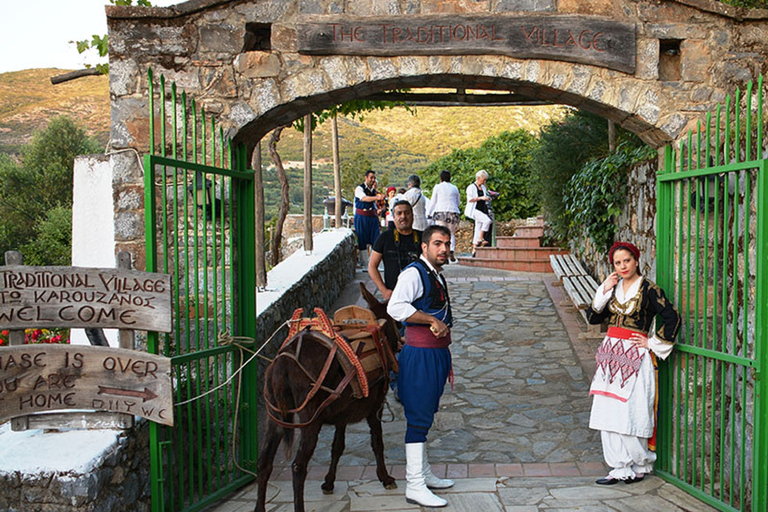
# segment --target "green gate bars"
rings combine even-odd
[[[667,363],[660,363],[657,473],[719,510],[763,512],[768,510],[768,475],[765,464],[768,430],[765,378],[760,375],[768,362],[765,347],[767,273],[766,223],[768,211],[763,131],[763,80],[761,76],[754,91],[751,81],[743,94],[739,90],[693,131],[689,131],[679,150],[666,147],[664,170],[658,174],[657,259],[657,280],[677,305],[684,322],[674,355]]]
[[[175,413],[175,427],[150,426],[150,450],[152,469],[152,512],[200,510],[253,478],[241,468],[254,469],[257,455],[256,436],[256,364],[248,364],[239,376],[234,376],[244,359],[237,348],[225,342],[233,336],[255,336],[254,204],[253,173],[248,168],[244,147],[233,148],[212,119],[182,92],[179,102],[175,84],[167,92],[164,77],[160,77],[157,99],[151,68],[149,72],[150,153],[144,160],[146,270],[171,273],[173,285],[173,333],[148,335],[148,351],[172,358]],[[156,119],[155,101],[159,98],[160,113]],[[155,123],[160,127],[159,143],[156,139]]]

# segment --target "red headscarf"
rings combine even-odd
[[[634,244],[627,242],[620,242],[616,241],[612,246],[609,251],[609,259],[612,264],[613,262],[613,256],[616,250],[623,249],[629,251],[634,257],[638,262],[640,258],[640,252],[638,248]]]

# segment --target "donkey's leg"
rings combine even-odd
[[[379,416],[379,410],[375,409],[372,413],[368,415],[367,420],[369,426],[371,438],[371,445],[375,456],[377,468],[377,477],[386,489],[397,489],[396,480],[388,473],[385,462],[384,453],[383,434],[381,420]]]
[[[304,501],[304,490],[308,467],[308,463],[313,453],[317,443],[319,433],[322,427],[321,421],[316,421],[301,429],[301,439],[297,453],[292,465],[294,498],[294,508],[295,512],[305,512]]]
[[[328,471],[325,477],[325,481],[321,486],[324,494],[332,494],[334,489],[334,485],[336,477],[337,468],[339,460],[345,449],[345,435],[347,424],[336,424],[335,431],[332,447],[332,457]]]
[[[257,480],[258,488],[255,512],[265,512],[266,494],[268,480],[273,469],[273,463],[276,452],[280,444],[282,438],[281,431],[282,429],[270,420],[268,424],[267,432],[265,436],[265,442],[257,463]]]

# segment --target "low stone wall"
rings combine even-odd
[[[306,315],[310,315],[313,308],[318,307],[328,310],[335,302],[348,282],[354,278],[356,259],[356,238],[351,230],[344,229],[314,235],[315,250],[313,255],[305,255],[301,248],[268,273],[267,290],[257,293],[257,347],[265,342],[281,324],[290,318],[296,308],[303,308]],[[284,332],[276,333],[274,339],[262,353],[268,357],[272,357],[285,336],[286,328]]]
[[[113,446],[96,457],[91,467],[81,471],[59,471],[43,469],[37,473],[5,470],[0,471],[0,510],[7,512],[148,512],[151,508],[150,470],[148,422],[141,419],[134,428],[118,434]],[[30,450],[35,451],[35,436],[55,436],[60,434],[39,432],[26,440]],[[4,435],[14,435],[9,432]]]

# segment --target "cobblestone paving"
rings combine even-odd
[[[541,278],[533,274],[486,281],[459,277],[451,279],[449,285],[455,318],[452,349],[455,380],[453,392],[448,384],[428,442],[430,458],[433,462],[456,463],[504,463],[602,461],[598,434],[587,428],[589,411],[588,382],[574,353],[567,334]],[[388,400],[395,420],[384,424],[384,437],[387,463],[404,464],[404,440],[405,422],[401,406],[390,393]],[[373,462],[367,427],[364,422],[348,428],[346,449],[340,465],[365,465]],[[326,465],[329,461],[333,429],[325,428],[313,458],[313,464]],[[392,419],[389,412],[385,411],[384,420]]]
[[[435,475],[456,479],[454,488],[438,492],[449,501],[446,512],[631,512],[650,511],[671,512],[712,512],[716,510],[653,475],[634,485],[595,486],[595,478],[606,474],[598,435],[587,427],[591,400],[587,397],[589,378],[582,369],[584,353],[593,354],[595,350],[580,343],[581,362],[556,306],[541,275],[468,268],[452,265],[446,271],[455,314],[452,351],[455,379],[453,391],[448,385],[428,441],[430,460]],[[384,412],[384,440],[389,471],[398,481],[398,489],[386,491],[376,479],[374,462],[366,423],[350,425],[333,495],[323,495],[319,489],[329,461],[333,429],[325,426],[311,462],[305,492],[306,510],[314,512],[426,511],[435,510],[407,504],[404,498],[405,477],[404,439],[405,423],[401,407],[389,394],[390,409]],[[293,512],[290,464],[279,450],[268,492],[268,512]],[[253,483],[209,508],[208,512],[242,512],[254,510],[256,488]],[[354,284],[333,309],[361,300]],[[579,325],[568,319],[569,331]],[[358,272],[358,280],[366,280],[367,276]]]

